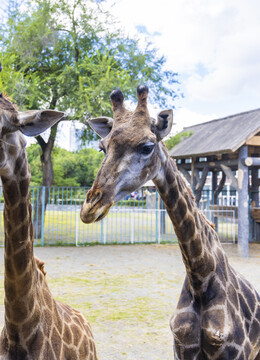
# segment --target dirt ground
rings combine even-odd
[[[98,246],[79,248],[54,247],[46,248],[35,248],[35,254],[46,262],[47,280],[54,297],[81,311],[91,322],[97,346],[99,360],[165,360],[172,359],[172,337],[169,326],[169,320],[176,306],[185,274],[178,245],[122,245],[120,246]],[[249,259],[239,258],[236,245],[224,245],[225,250],[228,254],[231,264],[239,271],[245,275],[260,293],[260,245],[251,245]],[[0,328],[2,328],[4,311],[3,300],[4,295],[3,286],[3,248],[0,248],[0,274],[1,278],[0,289]]]

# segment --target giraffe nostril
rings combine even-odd
[[[91,198],[91,193],[87,200],[93,205],[95,204],[101,199],[102,195],[101,191],[97,191]]]

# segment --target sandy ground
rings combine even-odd
[[[73,307],[79,309],[91,321],[100,360],[165,360],[172,359],[172,337],[169,326],[169,320],[176,306],[185,274],[178,245],[127,245],[125,246],[98,246],[79,248],[53,247],[47,248],[35,248],[35,254],[46,262],[47,278],[48,283],[55,298],[67,303]],[[250,246],[250,255],[248,259],[239,258],[236,245],[224,245],[225,250],[228,254],[231,264],[239,271],[245,275],[260,293],[260,245],[254,245]],[[0,327],[3,327],[3,315],[4,311],[3,300],[3,248],[0,248],[0,268],[1,272],[0,295]]]

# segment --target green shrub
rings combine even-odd
[[[129,199],[127,200],[123,200],[118,203],[122,206],[131,207],[139,207],[143,208],[146,207],[146,200],[141,200]]]

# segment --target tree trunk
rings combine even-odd
[[[45,213],[49,198],[50,188],[53,184],[54,177],[52,161],[51,156],[55,141],[56,137],[58,124],[55,124],[51,129],[50,135],[47,144],[41,136],[37,136],[36,138],[42,150],[41,160],[43,173],[42,187],[45,187],[45,195],[43,200],[43,189],[41,188],[39,192],[39,196],[35,199],[34,208],[34,219],[33,223],[34,229],[34,233],[38,239],[42,237],[42,228],[44,224],[42,222],[44,218],[42,213],[43,209]]]

